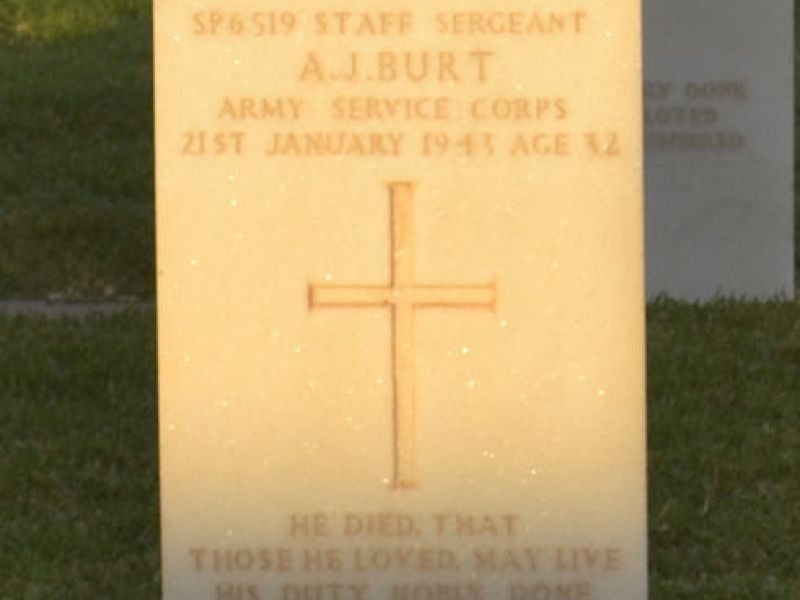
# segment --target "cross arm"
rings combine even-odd
[[[479,285],[418,285],[411,290],[412,302],[414,306],[435,308],[439,307],[448,308],[483,308],[495,310],[498,296],[495,282]]]
[[[308,290],[309,307],[313,308],[320,307],[377,307],[389,305],[391,301],[391,290],[383,286],[364,286],[317,284],[310,284]]]

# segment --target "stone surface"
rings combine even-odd
[[[542,600],[643,600],[646,596],[645,489],[640,39],[638,2],[471,2],[468,14],[456,0],[327,3],[320,0],[280,5],[249,0],[213,5],[197,0],[159,0],[155,4],[158,205],[161,474],[165,600]]]
[[[651,296],[662,293],[690,300],[707,300],[718,294],[768,299],[778,294],[794,297],[793,203],[794,144],[793,71],[793,1],[753,2],[749,0],[698,2],[694,0],[645,0],[645,99],[648,292]]]

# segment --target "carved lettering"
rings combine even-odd
[[[276,132],[271,135],[264,150],[266,156],[336,157],[341,156],[354,156],[358,157],[371,156],[400,156],[405,138],[404,133],[394,132],[383,132],[359,133],[344,131],[317,131],[304,133],[292,132],[286,133]]]
[[[252,572],[256,571],[278,573],[291,572],[294,568],[294,554],[290,548],[219,548],[211,550],[204,548],[191,548],[189,552],[191,564],[194,571],[199,572],[232,573]]]
[[[481,600],[485,598],[483,585],[478,583],[424,583],[410,584],[392,584],[389,599],[394,600]]]
[[[582,548],[557,548],[555,559],[555,570],[560,571],[618,571],[621,567],[621,554],[619,548],[599,548],[586,547]]]
[[[289,519],[289,532],[292,537],[298,536],[311,537],[324,537],[329,535],[329,521],[327,515],[323,513],[316,513],[312,514],[292,514]]]
[[[247,585],[231,583],[220,583],[215,586],[215,600],[260,600],[261,596],[257,585],[251,584]]]
[[[369,587],[367,584],[346,584],[335,582],[330,583],[310,584],[306,583],[288,584],[281,585],[279,599],[281,600],[367,600]]]
[[[367,96],[337,96],[330,103],[330,109],[331,118],[335,120],[366,121],[410,120],[431,121],[447,121],[452,117],[454,109],[452,99],[445,97],[389,97]]]
[[[562,97],[556,98],[516,98],[497,97],[493,98],[479,98],[471,102],[469,111],[471,117],[478,120],[519,121],[539,121],[545,119],[561,121],[567,117],[567,110],[566,99]]]
[[[442,34],[461,35],[507,35],[518,36],[568,34],[582,34],[585,30],[588,14],[584,9],[575,11],[553,11],[515,12],[492,11],[488,12],[473,11],[465,12],[440,12],[435,16],[437,31]]]
[[[318,52],[312,51],[307,52],[299,70],[299,81],[305,83],[363,82],[386,83],[409,83],[436,82],[440,83],[475,82],[481,83],[488,80],[490,60],[495,54],[491,51],[478,49],[466,52],[422,50],[418,51],[380,51],[375,53],[349,52],[334,58],[326,56],[322,57]]]
[[[533,584],[515,584],[508,587],[508,600],[589,600],[593,597],[591,585],[587,582],[559,583],[540,582]]]
[[[372,13],[366,12],[357,13],[344,11],[331,11],[314,13],[313,19],[315,27],[314,32],[319,35],[353,35],[358,36],[391,35],[404,35],[410,33],[413,27],[414,19],[413,13],[406,11],[393,12],[389,11]]]
[[[301,119],[304,100],[300,98],[288,97],[282,98],[230,97],[226,96],[222,101],[216,117],[221,120],[296,120]]]
[[[409,514],[388,513],[366,514],[359,514],[349,513],[344,515],[342,531],[344,536],[349,537],[406,537],[423,535],[422,526],[419,519]]]
[[[494,537],[512,537],[516,534],[519,523],[519,516],[514,514],[501,515],[497,516],[488,514],[478,515],[451,513],[433,514],[436,534],[440,536],[450,535],[461,537],[489,536]]]

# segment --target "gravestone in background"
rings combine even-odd
[[[793,0],[750,1],[746,0],[645,0],[645,108],[647,287],[649,296],[665,293],[677,298],[708,300],[716,294],[768,298],[777,294],[794,295],[793,202],[793,118]]]
[[[155,0],[158,208],[161,479],[165,600],[645,600],[646,586],[640,27],[638,0],[538,2],[510,0],[464,3],[459,0],[323,1],[304,2]]]

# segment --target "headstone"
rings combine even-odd
[[[201,0],[156,0],[155,9],[158,205],[161,473],[165,600],[645,600],[646,586],[640,26],[638,2],[503,3],[420,0],[268,3],[252,0],[210,4]]]
[[[687,300],[708,300],[718,295],[757,298],[794,295],[794,208],[793,0],[749,1],[645,0],[645,117],[648,295],[666,294]]]

